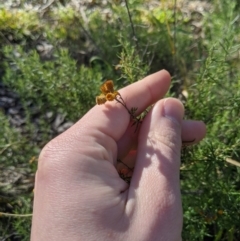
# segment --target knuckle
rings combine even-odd
[[[57,139],[57,138],[52,140],[45,145],[40,153],[38,163],[38,172],[44,172],[45,175],[50,175],[55,171],[58,169],[58,162],[60,154],[60,146],[59,142]]]

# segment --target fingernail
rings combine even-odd
[[[175,122],[179,124],[181,124],[181,123],[183,116],[184,109],[182,104],[179,100],[172,98],[168,98],[164,100],[164,116],[169,119],[170,119]]]

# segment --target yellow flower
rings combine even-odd
[[[114,85],[112,80],[108,80],[102,85],[101,85],[100,89],[102,93],[98,96],[96,98],[96,103],[99,105],[103,104],[107,101],[112,101],[117,97],[115,96],[120,95],[119,92],[115,91],[114,90]]]
[[[112,93],[114,92],[114,88],[113,81],[111,80],[107,80],[100,88],[100,89],[103,94]]]
[[[113,94],[112,93],[108,93],[107,95],[106,93],[106,99],[109,101],[113,101],[115,98]]]
[[[101,95],[96,97],[96,103],[99,105],[104,104],[107,100],[105,96],[106,95],[101,94]]]

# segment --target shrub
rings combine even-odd
[[[40,148],[53,137],[50,124],[45,117],[46,112],[61,113],[68,120],[75,122],[93,106],[101,84],[105,79],[114,79],[118,88],[140,79],[147,74],[162,68],[168,69],[175,78],[169,95],[179,96],[185,95],[186,118],[203,120],[207,125],[207,138],[201,143],[193,147],[184,148],[182,153],[181,184],[183,199],[184,217],[183,240],[236,240],[240,237],[239,222],[239,183],[239,167],[235,165],[239,160],[240,141],[238,130],[240,126],[239,119],[240,81],[239,41],[240,37],[238,5],[236,0],[229,2],[222,0],[212,2],[198,1],[163,1],[154,7],[150,1],[135,0],[128,2],[130,12],[120,0],[105,4],[101,1],[95,1],[94,12],[91,5],[85,8],[84,15],[70,6],[49,8],[44,15],[15,10],[14,18],[16,23],[12,25],[12,10],[1,10],[0,21],[4,22],[3,36],[10,32],[19,41],[11,41],[3,47],[2,40],[0,44],[4,62],[0,63],[4,68],[4,84],[19,94],[26,118],[25,132],[20,133],[10,126],[6,117],[2,112],[0,116],[3,127],[0,133],[1,156],[0,162],[10,166],[24,165],[39,153]],[[29,221],[20,218],[12,222],[13,219],[8,217],[8,225],[23,239],[29,237],[23,230],[29,227]],[[23,213],[31,212],[31,191],[25,196],[20,195],[13,203],[14,208],[10,212],[19,212],[18,200],[24,203]],[[43,42],[50,44],[53,50],[45,58],[37,46]],[[36,140],[36,124],[34,120],[33,106],[38,112],[38,125],[40,140]],[[8,199],[1,210],[6,212],[10,202]],[[39,41],[36,36],[41,28],[43,33]],[[3,234],[7,235],[6,227],[2,224]],[[29,23],[26,16],[30,16],[33,22]],[[27,165],[33,171],[36,167]]]

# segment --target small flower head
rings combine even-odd
[[[98,96],[96,98],[96,103],[99,105],[103,104],[107,101],[113,101],[119,94],[120,96],[119,92],[115,91],[114,90],[114,85],[112,80],[108,80],[102,85],[101,85],[100,89],[102,93]]]
[[[113,81],[111,80],[107,80],[100,88],[100,89],[103,94],[112,93],[114,92],[114,88]]]
[[[106,99],[109,101],[113,101],[115,98],[114,94],[112,93],[107,93],[106,95]]]
[[[107,100],[105,95],[101,94],[101,95],[96,97],[96,103],[99,105],[104,104]]]

